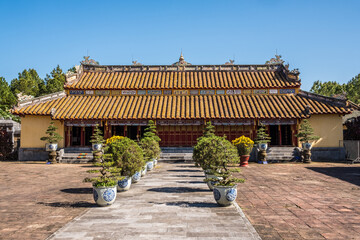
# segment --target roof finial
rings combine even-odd
[[[181,54],[179,60],[180,61],[184,61],[184,58],[182,52],[182,48],[181,50]]]
[[[173,64],[174,66],[178,66],[191,65],[191,64],[185,61],[183,55],[182,51],[181,49],[181,54],[179,58],[179,61]]]

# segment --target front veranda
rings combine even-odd
[[[256,130],[260,124],[265,124],[267,133],[271,136],[270,146],[297,146],[297,140],[295,136],[297,132],[297,119],[289,120],[261,120],[257,121],[252,119],[248,120],[227,121],[225,120],[211,120],[216,129],[216,135],[221,136],[226,135],[228,140],[232,140],[243,135],[254,139],[256,135]],[[147,120],[138,121],[134,120],[133,121],[111,120],[107,121],[95,120],[89,121],[65,121],[65,147],[83,147],[91,145],[90,140],[96,125],[99,125],[104,134],[104,138],[108,138],[115,135],[127,137],[134,140],[139,140],[143,135],[148,123]],[[197,120],[193,121],[185,120],[158,120],[156,123],[158,134],[162,140],[160,143],[161,147],[193,147],[196,143],[196,139],[203,134],[205,120]]]

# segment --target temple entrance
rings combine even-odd
[[[91,146],[91,142],[90,144],[91,137],[93,133],[93,127],[85,127],[85,134],[84,145],[87,146]]]
[[[292,146],[292,132],[291,125],[270,125],[269,128],[269,134],[271,138],[270,146]]]
[[[137,133],[138,126],[127,126],[127,137],[133,140],[137,140],[137,135],[138,131]]]
[[[72,127],[71,141],[71,145],[74,146],[80,146],[81,144],[81,127]]]
[[[113,137],[114,135],[119,136],[124,136],[124,126],[112,126],[112,133]]]

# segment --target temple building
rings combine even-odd
[[[132,65],[101,65],[87,58],[77,69],[76,73],[68,73],[64,90],[65,91],[22,102],[12,111],[22,118],[21,131],[20,160],[32,160],[34,152],[44,150],[44,143],[40,139],[51,121],[55,122],[59,132],[65,138],[59,144],[60,148],[90,146],[90,137],[96,124],[101,127],[106,138],[116,135],[126,136],[133,139],[140,139],[149,119],[156,121],[161,147],[191,147],[196,143],[196,139],[202,135],[205,122],[210,120],[216,128],[216,135],[226,135],[230,141],[244,134],[253,139],[260,124],[264,124],[271,137],[270,146],[299,146],[298,140],[295,136],[303,119],[309,120],[317,135],[321,137],[314,146],[318,148],[339,148],[339,140],[343,140],[342,116],[359,107],[346,100],[321,96],[301,90],[301,82],[298,69],[290,71],[279,56],[261,65],[235,65],[233,61],[222,65],[190,65],[181,54],[179,61],[171,65],[142,65],[136,62]]]

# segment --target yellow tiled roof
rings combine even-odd
[[[122,89],[126,90],[141,89],[227,89],[266,88],[289,88],[300,87],[300,82],[289,79],[283,72],[267,70],[268,71],[153,71],[131,72],[127,71],[111,72],[106,72],[86,71],[82,73],[79,80],[65,87],[68,89]]]
[[[351,109],[337,106],[333,104],[320,101],[300,95],[288,94],[290,95],[216,95],[194,96],[83,96],[69,96],[13,110],[15,114],[24,115],[51,115],[51,110],[55,109],[54,119],[236,119],[240,118],[255,119],[282,118],[304,118],[309,117],[308,113],[315,114],[343,114],[350,113]]]

